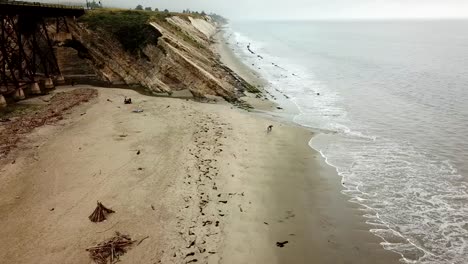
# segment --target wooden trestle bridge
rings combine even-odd
[[[69,33],[67,20],[82,16],[85,12],[84,7],[25,2],[0,0],[0,107],[5,106],[7,100],[23,100],[26,94],[41,94],[46,89],[54,88],[54,85],[63,83],[64,79],[59,69],[54,49],[57,36],[64,33]]]

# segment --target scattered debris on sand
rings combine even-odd
[[[124,104],[132,104],[132,99],[130,98],[125,97],[124,100]]]
[[[100,264],[106,264],[108,263],[113,264],[118,262],[120,256],[124,255],[127,251],[133,244],[135,241],[133,240],[127,235],[120,234],[119,232],[116,232],[114,237],[106,241],[100,243],[96,246],[85,249],[89,252],[91,258],[95,263]]]
[[[4,122],[2,126],[2,132],[0,136],[0,158],[6,156],[12,149],[16,148],[22,137],[36,128],[48,124],[52,124],[63,119],[63,113],[67,110],[84,102],[88,102],[92,98],[97,96],[97,89],[81,88],[68,92],[61,92],[54,95],[50,100],[47,106],[43,107],[32,113],[24,114],[15,118],[8,122]]]
[[[89,216],[89,219],[93,222],[101,222],[105,220],[106,220],[106,216],[111,213],[115,213],[116,212],[112,210],[105,207],[102,203],[98,201],[97,204],[97,206],[93,213]]]
[[[286,245],[284,244],[290,243],[288,241],[284,241],[282,242],[276,242],[276,245],[279,247],[283,247]]]

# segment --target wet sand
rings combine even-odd
[[[257,232],[268,232],[270,237],[279,241],[291,239],[296,246],[285,248],[281,251],[256,250],[258,247],[249,242],[243,247],[251,254],[252,258],[259,257],[257,262],[272,263],[398,263],[399,255],[395,253],[384,250],[380,244],[383,240],[371,234],[359,206],[349,202],[347,197],[341,193],[340,178],[332,167],[325,163],[321,155],[309,147],[307,143],[312,136],[306,129],[300,129],[308,132],[300,136],[290,133],[281,135],[285,138],[281,146],[269,148],[268,142],[264,142],[264,153],[271,153],[270,160],[272,165],[269,169],[259,172],[260,168],[255,168],[252,160],[251,172],[247,173],[256,175],[269,174],[266,181],[270,186],[267,190],[262,190],[263,214],[271,217],[274,213],[282,212],[285,218],[277,217],[263,225],[257,223],[247,232],[245,241],[256,241]],[[221,30],[216,36],[215,51],[220,55],[221,61],[251,83],[265,85],[266,81],[262,79],[247,66],[239,60],[225,41]],[[289,120],[297,111],[289,108],[271,113],[269,118],[280,120]],[[279,170],[279,164],[291,164]],[[241,261],[244,257],[234,258],[232,262]],[[258,99],[248,101],[256,106]],[[264,252],[268,257],[263,256],[258,252]],[[239,240],[233,237],[234,244]],[[300,168],[295,167],[300,163]]]

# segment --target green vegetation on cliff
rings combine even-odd
[[[86,23],[88,28],[95,31],[100,30],[112,34],[122,45],[125,50],[131,53],[137,53],[148,44],[157,44],[157,40],[161,35],[156,29],[149,25],[150,20],[165,24],[174,29],[175,32],[186,41],[197,47],[201,48],[201,45],[197,42],[189,35],[184,32],[178,27],[167,22],[166,18],[177,16],[189,22],[189,16],[194,17],[201,18],[201,15],[192,14],[170,13],[166,12],[152,11],[109,9],[90,10],[78,20],[81,22]]]
[[[148,24],[151,17],[156,17],[162,20],[171,15],[165,13],[144,11],[119,10],[107,9],[91,10],[80,18],[80,22],[84,22],[92,30],[102,30],[105,32],[111,33],[122,45],[125,50],[132,53],[136,53],[150,43],[156,44],[159,37],[161,36],[160,33]]]

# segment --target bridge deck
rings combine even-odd
[[[78,6],[71,6],[54,4],[50,4],[27,2],[0,2],[0,15],[26,15],[46,17],[74,16],[79,16],[84,15],[85,11],[84,7]]]

